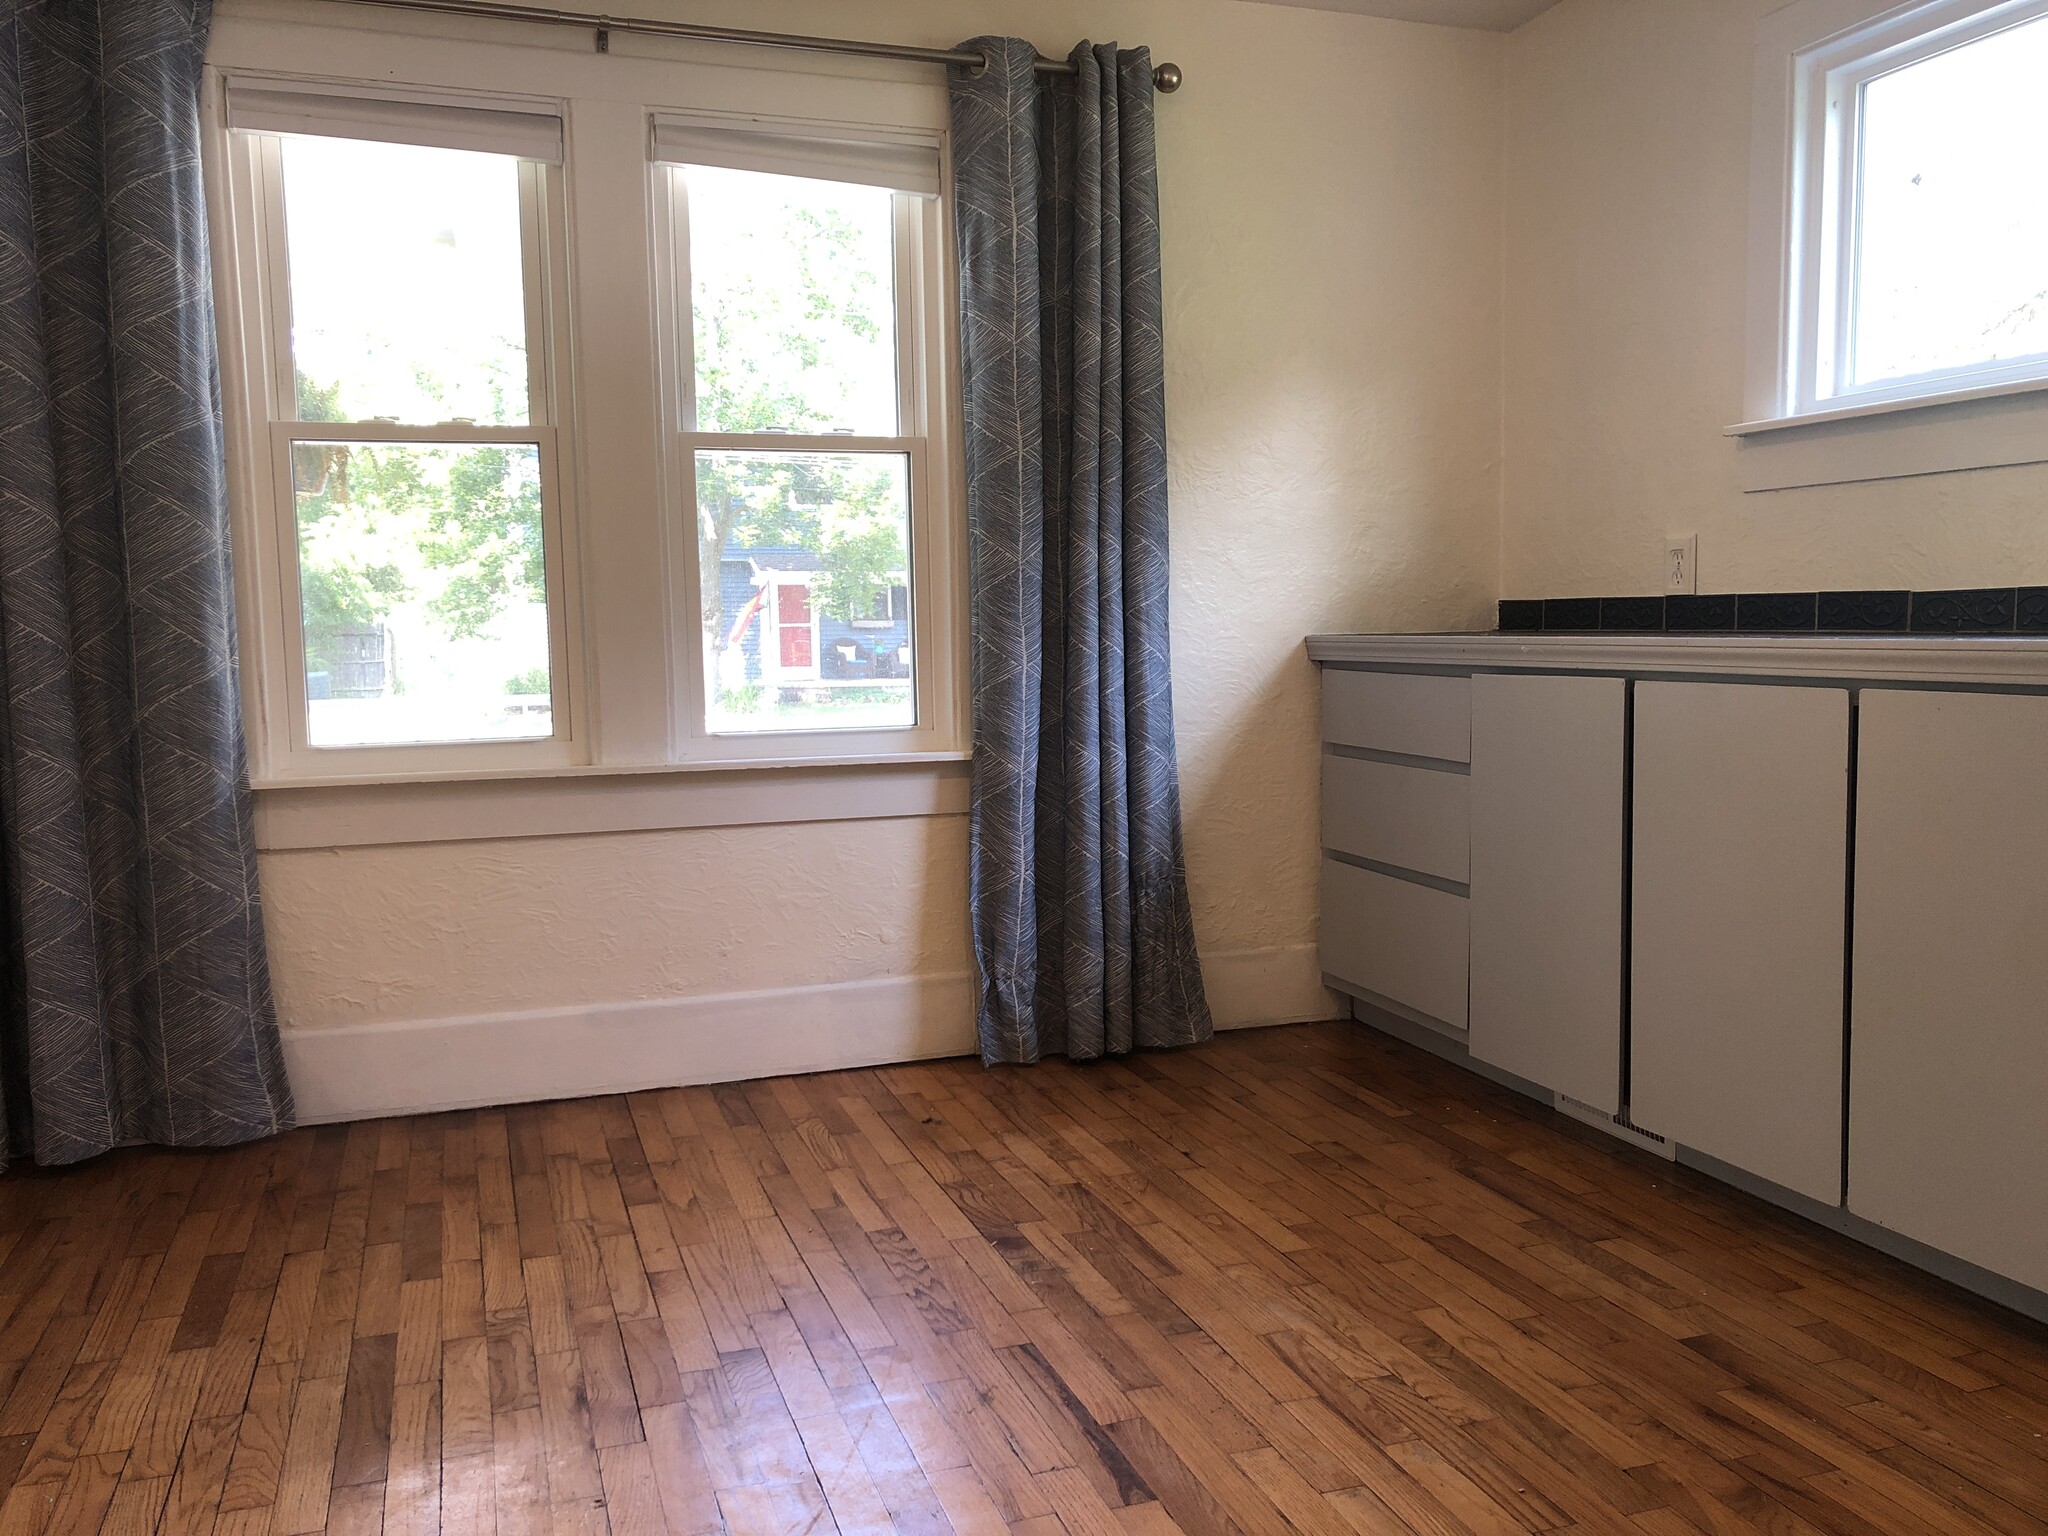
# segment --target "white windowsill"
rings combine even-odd
[[[751,771],[767,773],[797,769],[893,766],[966,762],[971,754],[965,751],[920,751],[896,753],[824,755],[777,759],[749,758],[711,759],[640,764],[538,765],[493,769],[462,768],[423,772],[353,773],[253,779],[251,788],[260,794],[276,791],[437,783],[499,782],[509,780],[556,779],[582,780]]]
[[[1910,400],[1873,401],[1808,415],[1759,420],[1724,429],[1734,446],[1737,483],[1744,492],[1773,491],[2048,462],[2048,382],[2034,380]]]
[[[1863,419],[1934,407],[2048,391],[2048,378],[2033,377],[1971,387],[1903,397],[1876,399],[1734,424],[1723,429],[1724,435],[1737,438],[1835,422]]]
[[[970,773],[968,753],[948,752],[774,763],[613,766],[260,782],[255,794],[256,846],[265,851],[484,840],[966,814]]]

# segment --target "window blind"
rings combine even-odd
[[[357,93],[339,87],[234,77],[227,82],[227,114],[230,131],[338,137],[492,153],[557,164],[563,159],[563,128],[559,112],[527,103],[468,103]]]
[[[871,186],[932,198],[940,193],[940,158],[937,143],[892,139],[858,139],[809,130],[752,124],[727,126],[657,116],[653,124],[652,157],[656,162],[717,167]]]

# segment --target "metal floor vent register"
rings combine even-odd
[[[1603,1131],[1659,1157],[1675,1161],[1675,1148],[1666,1138],[1641,1128],[1628,1119],[1625,1111],[1620,1115],[1612,1115],[1560,1092],[1555,1095],[1555,1108],[1561,1113]]]

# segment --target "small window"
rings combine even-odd
[[[549,384],[549,280],[543,253],[550,166],[539,160],[470,146],[491,141],[493,114],[432,109],[409,122],[406,105],[265,90],[230,96],[230,116],[256,197],[268,315],[270,509],[286,583],[291,753],[322,754],[518,744],[558,756],[564,731],[556,406]]]
[[[2048,380],[2048,89],[2048,2],[1923,6],[1811,48],[1798,57],[1803,103],[1794,186],[1785,414],[1796,415]]]
[[[683,669],[702,686],[692,715],[698,754],[749,756],[775,737],[786,754],[800,735],[834,733],[811,750],[835,750],[849,732],[886,751],[889,736],[925,724],[921,689],[928,648],[917,595],[927,520],[927,337],[933,330],[923,254],[935,231],[936,155],[903,145],[814,144],[765,134],[657,124],[656,154],[689,157],[666,167],[674,233],[668,263],[677,318],[679,397],[675,460],[688,489],[696,616]]]

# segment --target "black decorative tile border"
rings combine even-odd
[[[1716,633],[1788,634],[1793,633],[2048,634],[2048,586],[1930,591],[1883,590],[1501,600],[1497,608],[1500,632]]]
[[[1816,630],[1818,593],[1769,593],[1765,594],[1744,594],[1737,597],[1737,632],[1795,632]]]
[[[1603,598],[1600,603],[1600,628],[1605,631],[1637,632],[1662,628],[1665,622],[1665,600],[1658,597],[1636,597],[1632,598]]]
[[[1831,632],[1903,632],[1910,628],[1910,610],[1913,593],[1901,590],[1826,592],[1818,594],[1818,629]]]
[[[1735,630],[1737,614],[1737,599],[1732,595],[1701,595],[1685,594],[1665,598],[1666,630],[1670,632],[1714,632]]]
[[[1969,590],[1914,593],[1911,606],[1911,628],[1916,631],[1950,633],[1995,633],[2014,629],[2016,621],[2017,589],[1977,589]]]
[[[1599,629],[1600,600],[1596,598],[1545,600],[1541,605],[1543,628],[1548,631],[1590,631]]]

